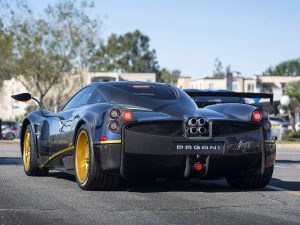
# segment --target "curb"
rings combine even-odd
[[[0,140],[0,144],[19,144],[20,143],[20,139],[16,139],[12,140]]]
[[[295,150],[296,151],[300,149],[300,143],[294,144],[290,143],[292,144],[276,144],[276,148],[278,149],[279,148],[291,150]]]

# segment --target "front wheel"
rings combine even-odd
[[[267,168],[266,168],[263,174],[257,176],[249,177],[238,177],[240,178],[232,177],[226,177],[226,179],[229,185],[234,188],[245,189],[258,189],[263,188],[269,183],[271,179],[273,174],[274,166],[272,166]]]
[[[26,175],[31,176],[43,176],[47,175],[49,170],[46,168],[40,168],[38,164],[38,155],[36,145],[34,139],[34,133],[30,124],[26,128],[24,136],[23,145],[23,151],[22,153],[24,169]]]
[[[77,183],[81,189],[86,190],[108,190],[116,188],[118,185],[121,177],[111,175],[103,174],[100,166],[98,162],[96,161],[93,149],[89,127],[86,125],[82,125],[78,131],[76,139],[74,159],[76,175],[76,179]]]

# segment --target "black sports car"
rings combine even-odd
[[[98,190],[111,189],[117,187],[121,179],[150,178],[184,178],[197,177],[203,179],[225,177],[231,186],[237,188],[260,188],[266,186],[272,177],[275,158],[275,145],[272,139],[270,130],[271,126],[266,112],[252,105],[232,103],[210,105],[199,109],[191,97],[182,90],[170,85],[145,82],[106,82],[104,83],[93,83],[85,87],[72,97],[59,113],[53,113],[42,109],[30,113],[23,121],[21,135],[21,153],[23,157],[25,173],[30,176],[38,176],[45,175],[52,169],[64,171],[75,175],[78,185],[85,190]],[[29,93],[11,96],[19,101],[26,101],[33,99]]]

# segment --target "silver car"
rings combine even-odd
[[[299,122],[295,124],[295,128],[297,132],[300,132],[300,122]]]
[[[2,138],[8,140],[12,140],[16,138],[19,138],[20,131],[21,129],[19,123],[15,121],[3,121],[2,124]]]
[[[284,133],[288,130],[289,124],[289,123],[285,118],[278,116],[270,116],[269,118],[272,125],[272,136],[276,138],[274,139],[281,140],[282,140]]]

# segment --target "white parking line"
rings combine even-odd
[[[300,191],[293,191],[286,189],[273,186],[269,185],[265,187],[267,187],[267,188],[278,191],[284,191],[292,195],[300,197]]]
[[[287,155],[300,155],[300,152],[277,152],[276,155],[284,155],[282,156]]]
[[[291,166],[287,166],[275,165],[275,168],[294,168]]]

